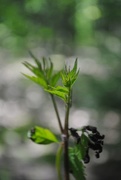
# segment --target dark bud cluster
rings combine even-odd
[[[72,136],[75,140],[77,144],[80,142],[80,137],[77,132],[77,130],[73,128],[69,128],[70,132]]]
[[[97,159],[98,158],[100,157],[100,153],[102,152],[103,148],[103,144],[104,138],[105,136],[100,134],[97,130],[97,128],[92,126],[85,126],[83,129],[84,132],[87,133],[88,139],[89,139],[88,143],[88,147],[84,158],[84,162],[87,163],[90,161],[89,154],[89,149],[91,149],[95,151],[95,155]]]
[[[89,163],[90,162],[89,149],[88,147],[86,150],[86,151],[84,159],[83,158],[84,163]]]
[[[101,151],[102,153],[103,147],[103,143],[105,136],[100,134],[96,127],[92,126],[91,126],[87,125],[89,126],[85,126],[82,128],[82,132],[85,133],[88,139],[87,147],[85,152],[84,163],[89,163],[90,161],[89,151],[90,149],[94,150],[96,158],[99,158],[100,156]],[[81,141],[81,136],[78,136],[80,135],[76,132],[79,130],[73,128],[69,128],[70,132],[72,136],[75,140],[78,145]]]

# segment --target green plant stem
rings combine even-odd
[[[71,103],[71,90],[69,87],[68,101],[67,99],[66,111],[65,120],[64,133],[65,137],[64,135],[64,168],[65,176],[65,180],[69,180],[70,179],[69,176],[69,163],[68,148],[68,142],[69,136],[68,135],[69,121],[69,115]]]
[[[57,118],[59,126],[61,133],[63,133],[63,129],[61,121],[58,110],[55,100],[54,96],[51,94],[50,94],[52,101],[55,111]]]
[[[61,143],[57,151],[56,158],[56,167],[58,175],[58,180],[62,180],[61,173],[61,157],[63,148],[63,144]]]
[[[65,176],[65,180],[69,180],[69,165],[68,150],[68,124],[69,110],[69,106],[67,106],[67,108],[65,122],[64,135],[65,135],[63,139],[64,139],[64,168]]]

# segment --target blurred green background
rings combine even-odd
[[[29,55],[28,50],[32,51],[40,60],[43,56],[52,58],[56,69],[62,68],[65,61],[70,67],[77,56],[80,70],[79,78],[75,84],[73,92],[73,105],[70,116],[70,127],[80,127],[89,124],[97,126],[101,133],[106,135],[104,149],[100,159],[97,160],[92,152],[91,162],[86,166],[87,180],[108,180],[121,179],[121,173],[120,169],[121,165],[121,0],[43,0],[0,0],[0,180],[57,180],[57,176],[55,170],[55,153],[57,149],[56,145],[40,146],[35,144],[27,139],[27,131],[34,125],[39,125],[50,128],[58,135],[59,131],[51,102],[48,96],[35,84],[26,79],[22,76],[21,72],[29,73],[22,63],[24,60],[32,62],[32,58]],[[61,117],[64,118],[64,110],[62,102],[58,101],[59,105]]]

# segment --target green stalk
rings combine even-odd
[[[58,110],[56,102],[54,96],[51,94],[50,94],[52,101],[55,111],[57,118],[59,126],[61,133],[63,133],[63,129],[61,121]]]
[[[62,180],[61,171],[61,157],[63,148],[63,144],[61,143],[57,151],[56,158],[56,167],[58,175],[58,180]]]
[[[69,136],[68,135],[69,121],[69,115],[71,104],[71,90],[69,87],[68,101],[67,99],[66,111],[65,120],[64,133],[65,137],[64,135],[64,166],[65,176],[65,180],[69,180],[70,179],[69,174],[69,163],[68,148],[68,142]]]

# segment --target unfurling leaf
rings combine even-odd
[[[67,97],[68,93],[68,89],[65,87],[58,86],[56,87],[51,87],[50,85],[50,89],[45,89],[46,91],[50,93],[59,97],[66,102]]]
[[[23,61],[24,66],[30,70],[34,75],[35,76],[30,76],[22,73],[24,76],[38,84],[43,88],[48,89],[48,85],[55,87],[60,77],[60,72],[56,72],[55,74],[53,67],[53,64],[50,59],[45,59],[44,56],[41,63],[31,52],[29,52],[31,56],[34,60],[35,61],[35,65],[33,65],[25,61],[24,63]]]
[[[72,87],[78,76],[79,72],[79,70],[77,70],[77,59],[76,59],[73,67],[72,70],[66,68],[68,67],[65,67],[65,72],[64,70],[61,74],[63,85],[66,87]]]
[[[39,68],[34,66],[34,65],[31,64],[27,62],[23,62],[24,66],[26,66],[35,76],[43,78],[42,77],[44,78],[44,75],[42,69]]]
[[[31,129],[28,133],[28,138],[29,138],[34,142],[38,144],[46,144],[55,143],[56,142],[57,144],[58,141],[55,135],[48,129],[43,128],[38,126],[35,126],[35,127]]]

